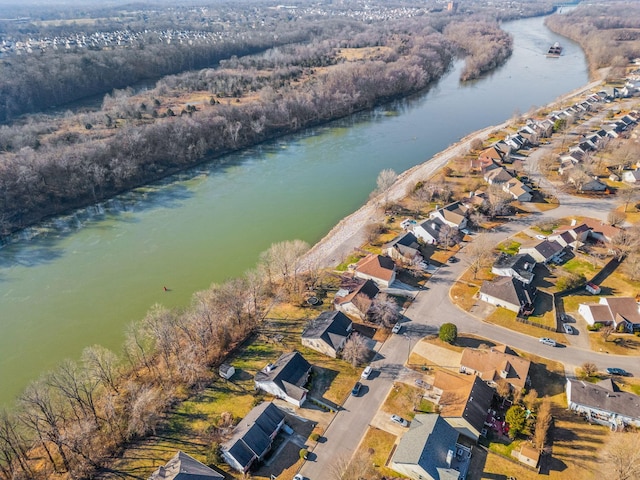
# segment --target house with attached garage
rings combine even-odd
[[[392,258],[375,254],[369,254],[358,262],[355,267],[354,273],[355,277],[367,280],[372,280],[377,283],[380,287],[387,288],[395,281],[396,275],[396,265]]]
[[[413,233],[426,244],[437,244],[441,243],[445,230],[449,229],[450,237],[450,243],[455,242],[460,236],[458,230],[444,223],[441,219],[436,217],[432,219],[428,219],[417,225],[413,229]]]
[[[396,237],[388,243],[383,246],[383,253],[395,260],[406,262],[413,262],[420,261],[423,259],[418,239],[413,232],[405,232]]]
[[[529,385],[530,381],[529,377],[530,361],[516,355],[514,351],[509,348],[505,345],[500,345],[489,349],[479,349],[467,348],[463,351],[460,363],[460,372],[478,376],[490,386],[495,387],[501,379],[507,382],[514,391],[521,391]]]
[[[519,253],[524,254],[529,254],[536,262],[545,264],[550,262],[559,263],[564,255],[564,247],[555,241],[544,240],[530,247],[522,247],[519,249]]]
[[[285,400],[294,405],[300,407],[306,399],[308,391],[304,386],[307,384],[312,367],[302,355],[295,350],[294,352],[286,353],[279,357],[274,364],[269,364],[262,370],[255,375],[254,380],[256,390],[260,390]]]
[[[390,465],[392,469],[411,479],[418,480],[456,480],[465,478],[470,465],[471,455],[471,449],[458,442],[460,435],[447,421],[437,414],[417,414],[412,421],[409,430],[403,434],[393,454]]]
[[[619,329],[627,332],[640,331],[640,306],[634,298],[630,297],[601,297],[598,303],[584,303],[579,305],[578,312],[590,326],[596,323],[613,326],[617,330]]]
[[[537,293],[537,289],[530,284],[524,283],[517,279],[512,277],[497,277],[492,280],[483,282],[479,292],[479,298],[483,301],[496,306],[505,308],[514,312],[519,315],[530,315],[534,309],[534,303]]]
[[[622,181],[626,183],[639,183],[640,181],[640,172],[639,168],[634,170],[628,170],[623,172],[622,175]]]
[[[276,436],[285,423],[285,415],[278,407],[271,402],[263,402],[251,410],[235,427],[231,438],[221,446],[221,453],[226,463],[239,472],[246,473],[254,463],[261,461],[270,450]],[[199,477],[192,477],[195,480]]]
[[[587,421],[608,426],[613,430],[621,429],[628,425],[640,427],[640,396],[630,393],[620,391],[616,384],[610,379],[603,380],[595,384],[578,380],[567,379],[565,390],[569,409],[584,415]]]
[[[374,300],[380,291],[376,284],[372,280],[360,281],[356,286],[350,289],[342,288],[337,292],[334,301],[334,305],[335,309],[348,315],[352,315],[360,318],[365,319],[372,305]]]
[[[439,219],[445,224],[453,228],[456,228],[460,230],[464,229],[467,225],[467,216],[469,212],[469,207],[465,206],[463,203],[458,201],[439,208],[429,214],[429,219]]]
[[[149,480],[221,480],[226,479],[224,475],[215,471],[182,451],[178,451],[164,466],[161,466],[150,475]]]
[[[352,332],[353,324],[351,320],[343,313],[339,311],[324,311],[316,319],[312,320],[302,333],[301,338],[301,344],[316,351],[336,359]]]
[[[452,373],[441,370],[436,372],[434,379],[433,387],[429,393],[429,398],[439,405],[439,414],[459,433],[476,442],[480,436],[494,396],[494,390],[478,377]]]
[[[499,276],[515,278],[526,284],[530,284],[532,282],[535,275],[533,271],[537,262],[528,254],[523,254],[509,255],[505,253],[501,253],[495,261],[492,267],[492,273]]]

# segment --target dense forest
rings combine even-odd
[[[444,74],[455,55],[467,57],[463,79],[475,78],[499,64],[511,54],[511,38],[485,15],[454,15],[441,12],[406,17],[405,9],[381,9],[378,22],[346,15],[326,20],[314,10],[283,20],[264,20],[265,27],[215,44],[154,44],[133,48],[58,53],[46,51],[33,56],[18,55],[2,60],[17,66],[1,70],[4,107],[23,103],[38,109],[65,97],[67,91],[91,93],[125,79],[128,83],[151,71],[186,70],[183,74],[161,78],[154,89],[137,94],[127,88],[107,95],[100,111],[66,115],[62,118],[30,116],[0,128],[0,149],[3,161],[0,165],[0,236],[6,235],[49,216],[97,202],[200,162],[274,137],[356,112],[421,90]],[[190,67],[215,60],[219,67],[195,70]],[[239,55],[253,49],[262,53],[250,55]],[[25,76],[33,78],[28,82],[16,80]]]
[[[604,67],[612,67],[611,78],[620,77],[621,69],[627,66],[629,62],[640,56],[640,4],[618,1],[611,1],[603,5],[581,5],[573,11],[560,15],[552,15],[546,19],[546,24],[550,29],[567,37],[580,44],[585,51],[592,71]]]

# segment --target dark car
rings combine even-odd
[[[356,382],[351,392],[352,395],[354,396],[358,396],[361,389],[362,385],[360,382]]]
[[[449,257],[448,262],[451,263],[456,263],[460,260],[456,257],[452,256],[453,257]]]
[[[611,375],[628,376],[630,375],[630,373],[623,369],[619,368],[611,368],[611,367],[606,369],[607,373]]]

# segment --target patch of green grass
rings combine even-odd
[[[422,399],[422,389],[400,382],[396,382],[390,392],[381,409],[390,414],[396,414],[407,419],[412,419],[415,415],[414,409],[418,398]]]
[[[565,270],[575,274],[584,274],[588,278],[593,276],[599,269],[595,268],[592,263],[580,259],[577,257],[575,257],[563,264],[562,267]]]
[[[506,253],[510,255],[514,255],[518,253],[521,243],[514,241],[509,241],[509,243],[504,242],[498,245],[497,248],[500,251]]]
[[[338,271],[345,271],[347,270],[349,265],[356,263],[362,258],[362,255],[356,254],[352,254],[336,267],[337,272]]]
[[[502,455],[506,457],[511,458],[511,452],[517,448],[523,442],[518,440],[514,440],[507,443],[504,441],[491,441],[489,446],[489,450],[498,454]]]

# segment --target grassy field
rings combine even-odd
[[[409,420],[413,419],[416,413],[414,409],[420,402],[422,400],[423,390],[419,388],[400,382],[395,382],[394,385],[381,408],[381,410],[387,413],[400,415],[402,417]]]
[[[386,466],[394,447],[397,437],[391,433],[372,427],[370,427],[365,434],[356,454],[367,455],[371,454],[371,460],[374,467],[381,476],[397,477],[397,473]]]
[[[551,338],[559,342],[564,340],[564,336],[560,333],[552,331],[516,321],[516,313],[504,308],[497,308],[494,312],[487,317],[485,321],[528,335],[535,337],[546,337]],[[541,317],[532,317],[531,321],[542,323],[551,326],[555,324],[555,320],[550,315],[546,314]]]
[[[599,332],[589,332],[589,338],[591,349],[600,352],[605,352],[616,355],[640,355],[640,338],[629,334],[611,334],[606,341]]]

